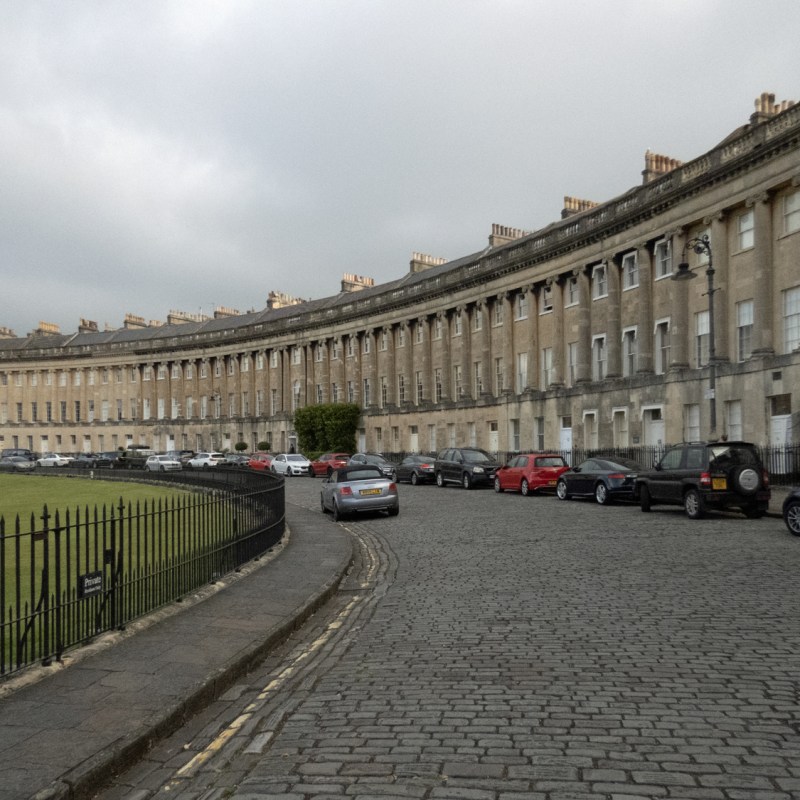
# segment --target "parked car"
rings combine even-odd
[[[173,450],[171,451],[167,451],[167,455],[171,456],[178,459],[185,468],[188,463],[195,455],[195,451],[191,450]]]
[[[434,462],[435,477],[438,486],[442,487],[449,483],[458,483],[465,489],[470,489],[476,486],[493,486],[495,475],[501,465],[487,452],[477,448],[466,447],[462,448],[449,448],[441,451]]]
[[[329,476],[333,470],[347,465],[350,455],[345,453],[325,453],[310,462],[311,473],[314,477],[323,476]]]
[[[0,458],[0,471],[7,472],[26,472],[34,470],[37,466],[36,462],[29,459],[23,456],[15,455]]]
[[[35,461],[39,467],[68,467],[72,462],[74,458],[54,453],[46,453]]]
[[[272,463],[273,457],[267,453],[254,453],[249,456],[248,465],[251,469],[258,470],[269,470]]]
[[[800,536],[800,488],[793,488],[784,501],[782,507],[782,512],[784,521],[790,533],[796,536]]]
[[[310,461],[302,454],[283,453],[275,456],[270,467],[271,471],[275,474],[281,475],[285,477],[310,475]]]
[[[113,462],[107,453],[81,453],[74,458],[71,465],[72,468],[110,468]],[[114,453],[115,460],[118,454]]]
[[[385,476],[391,477],[393,481],[397,479],[397,464],[386,459],[382,454],[367,452],[365,453],[357,453],[350,457],[347,465],[361,465],[370,464],[379,467]]]
[[[352,464],[333,471],[323,482],[320,497],[322,513],[332,512],[333,518],[336,522],[344,516],[367,511],[386,511],[390,517],[399,514],[399,498],[396,483],[385,475],[378,465],[366,464]]]
[[[188,461],[187,466],[191,468],[206,468],[218,466],[219,463],[224,460],[224,454],[217,452],[201,452],[196,454],[193,458]]]
[[[594,497],[598,504],[605,505],[616,499],[625,500],[634,500],[635,477],[642,471],[642,466],[636,461],[622,458],[598,456],[584,461],[574,467],[563,472],[556,481],[556,496],[563,501],[574,497]]]
[[[237,453],[227,453],[219,465],[221,467],[244,469],[249,467],[249,456]]]
[[[167,454],[156,455],[150,456],[145,463],[145,469],[149,471],[157,471],[161,472],[170,471],[180,471],[183,467],[179,459]]]
[[[652,506],[658,504],[682,505],[688,517],[692,519],[702,518],[708,509],[739,508],[748,518],[759,518],[767,512],[771,494],[768,473],[763,465],[757,448],[753,443],[737,442],[685,443],[669,448],[651,471],[641,471],[636,480],[635,489],[642,511],[649,512]]]
[[[555,491],[558,477],[569,469],[569,465],[558,454],[521,454],[510,459],[508,463],[500,468],[495,475],[494,488],[496,492],[511,491],[518,491],[525,496],[533,492],[550,491]]]
[[[35,462],[36,458],[35,454],[30,449],[24,448],[4,448],[0,453],[0,458],[4,458],[12,456],[19,456]]]
[[[130,445],[127,449],[121,452],[113,465],[114,468],[133,469],[144,469],[147,459],[156,454],[152,448],[142,445]]]
[[[420,483],[433,483],[435,480],[435,474],[434,467],[435,457],[420,455],[416,455],[410,455],[404,458],[397,467],[396,473],[398,482],[409,481],[412,485],[416,485]]]

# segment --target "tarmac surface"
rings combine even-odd
[[[358,549],[351,531],[318,512],[311,498],[307,505],[287,503],[288,535],[280,546],[243,573],[123,633],[109,635],[88,648],[68,654],[64,664],[28,672],[0,686],[0,800],[57,800],[89,797],[109,775],[135,763],[155,742],[171,734],[188,718],[222,696],[336,593],[352,566]],[[598,794],[564,779],[564,790],[546,796],[568,798],[674,796],[659,789],[650,794],[644,778],[636,791],[623,789],[620,782],[621,769],[594,770],[596,779],[614,788]],[[768,781],[762,786],[754,777],[752,790],[728,791],[675,789],[674,797],[762,799],[800,797],[800,769],[783,793]],[[448,768],[465,779],[493,782],[508,766],[474,764],[471,758],[454,756]],[[505,501],[491,493],[408,486],[408,491],[428,491],[440,506],[442,498],[480,504],[482,500]],[[488,597],[492,612],[503,618],[509,597],[498,580],[497,596]],[[435,793],[430,797],[460,797],[469,800],[507,795],[468,789],[453,794]],[[481,652],[471,667],[485,678],[493,668],[491,650]],[[565,774],[556,756],[543,770],[557,784]],[[785,490],[774,489],[770,516],[778,517]],[[570,504],[589,517],[608,510],[589,504]],[[509,724],[491,717],[492,700],[484,698],[487,727]],[[430,613],[423,596],[410,619]],[[468,664],[451,669],[467,681],[471,681]],[[425,640],[416,641],[417,659],[425,663]],[[545,796],[509,790],[508,798]],[[685,773],[678,768],[667,780],[684,781]],[[475,505],[475,519],[491,513]],[[532,503],[559,503],[554,500],[532,499]],[[439,633],[448,635],[446,618]],[[328,773],[323,769],[315,778],[321,781]],[[442,521],[446,525],[447,509],[441,509]],[[583,759],[591,761],[588,744]],[[591,638],[593,632],[581,629],[581,634]],[[787,654],[796,664],[797,652]],[[477,706],[463,717],[480,712]],[[378,788],[375,797],[388,792]],[[566,629],[574,623],[564,619]]]

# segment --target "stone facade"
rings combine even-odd
[[[494,225],[487,250],[452,261],[414,253],[409,273],[381,286],[359,275],[344,275],[341,294],[320,300],[269,302],[263,310],[198,318],[172,311],[167,325],[128,315],[122,329],[101,331],[84,319],[77,333],[65,334],[45,322],[25,338],[0,328],[0,446],[65,452],[109,450],[135,442],[159,449],[226,449],[243,440],[252,449],[263,440],[279,451],[293,445],[292,411],[306,404],[355,401],[364,407],[358,446],[381,451],[434,451],[448,445],[477,445],[492,451],[661,444],[709,436],[709,304],[706,253],[696,253],[691,240],[707,233],[713,256],[717,435],[776,444],[800,438],[800,109],[764,94],[749,122],[705,155],[686,163],[647,153],[643,184],[604,204],[567,198],[561,220],[532,233]],[[669,280],[684,257],[699,280]]]

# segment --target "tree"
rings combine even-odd
[[[298,435],[301,451],[338,451],[355,452],[356,432],[361,413],[360,407],[355,404],[337,404],[310,405],[297,410],[294,415],[294,428]]]
[[[243,441],[240,441],[235,444],[234,449],[238,452],[242,452],[248,449],[247,443]]]

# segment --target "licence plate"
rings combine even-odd
[[[712,490],[727,490],[727,481],[725,477],[721,478],[712,478]]]
[[[377,488],[371,489],[364,489],[359,491],[359,495],[381,495],[381,489]]]

